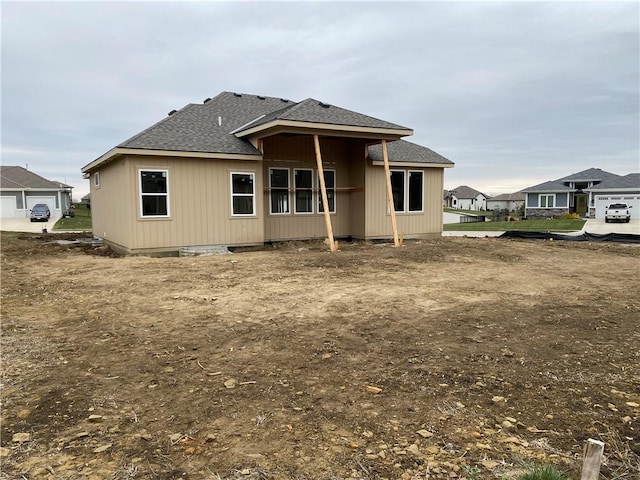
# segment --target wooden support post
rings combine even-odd
[[[604,443],[600,441],[592,439],[588,439],[584,447],[584,457],[581,475],[581,480],[599,480],[600,469],[604,448]]]
[[[317,165],[320,187],[325,220],[330,250],[334,253],[337,249],[334,239],[328,202],[326,187],[323,170],[321,154],[318,135],[314,135],[314,143]]]
[[[392,225],[394,244],[395,247],[399,247],[400,243],[398,235],[397,222],[395,214],[395,209],[391,182],[390,171],[388,156],[387,145],[386,140],[382,140],[382,149],[386,180],[387,196],[391,219]]]

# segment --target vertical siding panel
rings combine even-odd
[[[406,238],[427,235],[439,235],[442,230],[442,213],[441,196],[443,181],[443,168],[425,168],[425,169],[402,167],[402,170],[424,170],[424,212],[420,214],[404,213],[397,213],[398,227],[401,234]],[[387,212],[386,189],[383,168],[375,166],[368,166],[366,173],[366,191],[365,195],[366,201],[366,236],[371,238],[382,237],[391,237],[392,233],[389,214]]]

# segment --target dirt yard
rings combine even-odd
[[[2,306],[2,372],[1,479],[22,479],[510,479],[532,464],[552,464],[579,479],[584,441],[590,437],[606,442],[602,479],[637,479],[640,461],[640,246],[525,240],[455,238],[409,243],[400,248],[362,243],[340,243],[341,251],[331,254],[323,243],[298,243],[220,256],[172,258],[116,257],[103,248],[63,246],[52,242],[61,235],[3,234],[1,254]]]

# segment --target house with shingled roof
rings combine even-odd
[[[439,237],[442,230],[441,194],[445,169],[453,166],[453,162],[431,150],[403,139],[414,133],[410,128],[312,99],[296,102],[282,98],[223,92],[216,97],[169,112],[167,117],[113,148],[81,169],[90,184],[93,233],[115,249],[129,253],[152,253],[173,252],[183,247],[217,245],[235,247],[298,239],[335,238],[382,239]]]
[[[445,197],[445,207],[456,209],[479,211],[485,211],[487,208],[486,202],[489,197],[486,195],[468,186],[463,185],[447,191]]]
[[[624,202],[632,206],[632,218],[640,218],[640,174],[634,173],[622,176],[596,168],[592,168],[555,180],[549,181],[523,189],[525,196],[525,216],[529,218],[560,218],[566,213],[576,213],[583,217],[598,218],[604,218],[604,212],[608,203]]]
[[[486,202],[487,206],[487,210],[507,210],[510,212],[518,211],[524,205],[525,199],[525,194],[521,192],[502,194],[488,198]]]
[[[59,182],[49,180],[21,166],[0,166],[0,218],[26,218],[35,204],[41,203],[48,204],[52,217],[58,217],[71,206],[71,198],[72,186]]]

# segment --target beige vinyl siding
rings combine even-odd
[[[441,198],[443,186],[443,168],[426,168],[402,167],[397,170],[424,171],[424,189],[423,194],[424,212],[396,212],[396,216],[399,234],[405,238],[416,238],[440,235],[442,231],[442,215]],[[365,190],[366,212],[366,238],[387,238],[392,236],[391,218],[387,206],[386,184],[384,167],[368,165],[366,169],[366,185]],[[391,170],[396,170],[392,165]]]
[[[112,172],[113,163],[101,170],[100,190],[110,183],[110,176],[117,177],[113,182],[118,189],[108,196],[111,202],[117,198],[118,204],[111,215],[99,215],[104,221],[94,232],[105,230],[107,240],[123,246],[130,251],[176,250],[183,246],[210,245],[251,245],[263,243],[262,188],[261,162],[179,158],[173,157],[140,157],[130,156],[121,161],[126,167]],[[141,170],[164,170],[168,171],[169,214],[167,218],[149,218],[141,216],[139,175]],[[235,217],[231,215],[231,172],[241,172],[254,173],[255,203],[255,217]],[[99,203],[101,208],[106,206],[99,200],[100,192],[95,203],[92,190],[92,208]],[[128,239],[121,234],[127,230],[132,233]]]
[[[90,184],[92,223],[93,234],[123,248],[128,248],[132,241],[134,223],[136,216],[136,211],[131,209],[130,205],[135,201],[135,194],[134,179],[130,177],[126,159],[120,158],[99,169],[99,187],[94,186],[95,171],[91,173]]]
[[[297,239],[320,238],[326,237],[326,226],[323,214],[318,212],[317,202],[319,197],[317,165],[312,135],[287,136],[281,135],[265,139],[263,144],[264,152],[264,159],[263,185],[269,187],[269,168],[289,168],[290,206],[291,214],[270,214],[270,199],[268,187],[264,193],[265,241],[277,241]],[[362,214],[362,210],[354,212],[352,199],[354,194],[349,188],[354,186],[354,168],[364,162],[364,142],[351,139],[333,139],[320,137],[320,146],[324,169],[334,170],[336,175],[336,212],[330,215],[334,234],[337,238],[353,235],[353,224],[357,216]],[[294,169],[313,169],[314,203],[314,214],[299,214],[293,213],[295,209],[294,192]]]

